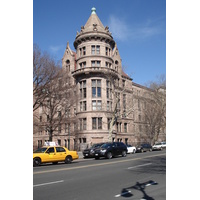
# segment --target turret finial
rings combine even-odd
[[[94,7],[90,10],[92,11],[91,14],[96,14],[96,8]]]

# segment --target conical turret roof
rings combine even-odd
[[[98,16],[97,16],[96,12],[96,8],[92,8],[92,11],[90,16],[84,27],[84,32],[87,32],[92,31],[96,29],[97,31],[106,32],[105,29],[105,28],[102,23]]]
[[[85,40],[83,39],[86,38],[99,37],[104,38],[112,43],[112,46],[114,46],[114,41],[111,33],[109,30],[108,26],[104,27],[104,26],[99,18],[96,13],[96,8],[93,7],[91,10],[92,11],[90,16],[85,25],[86,26],[82,26],[81,29],[80,34],[77,30],[76,40],[75,38],[74,44],[75,50],[77,46],[77,45],[81,43],[81,42]]]

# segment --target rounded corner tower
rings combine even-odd
[[[75,52],[70,53],[70,49],[68,44],[65,54],[63,58],[64,68],[67,68],[67,61],[75,67],[69,71],[74,80],[77,96],[76,115],[78,126],[78,141],[80,145],[80,149],[84,149],[88,145],[101,142],[105,142],[118,140],[123,141],[127,140],[127,134],[117,135],[118,127],[113,128],[110,132],[110,124],[117,102],[118,102],[117,108],[123,110],[123,106],[117,101],[116,95],[121,96],[120,92],[122,89],[123,77],[124,74],[122,69],[121,60],[116,43],[113,38],[108,26],[104,27],[96,13],[96,8],[91,8],[91,14],[85,25],[81,27],[80,33],[78,30],[74,43]],[[122,121],[116,126],[121,126],[121,128],[128,123]],[[130,92],[132,86],[130,78],[128,79],[130,87]],[[128,92],[128,83],[125,88]],[[68,54],[70,58],[66,58]],[[117,89],[115,86],[117,82]]]

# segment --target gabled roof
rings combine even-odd
[[[130,78],[122,69],[122,77],[124,77],[128,79],[132,80],[132,78]]]

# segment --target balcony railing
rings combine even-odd
[[[78,76],[83,74],[98,73],[105,73],[107,75],[118,76],[118,72],[115,70],[111,68],[105,67],[99,67],[96,66],[92,67],[85,67],[72,71],[72,75],[74,76]]]

